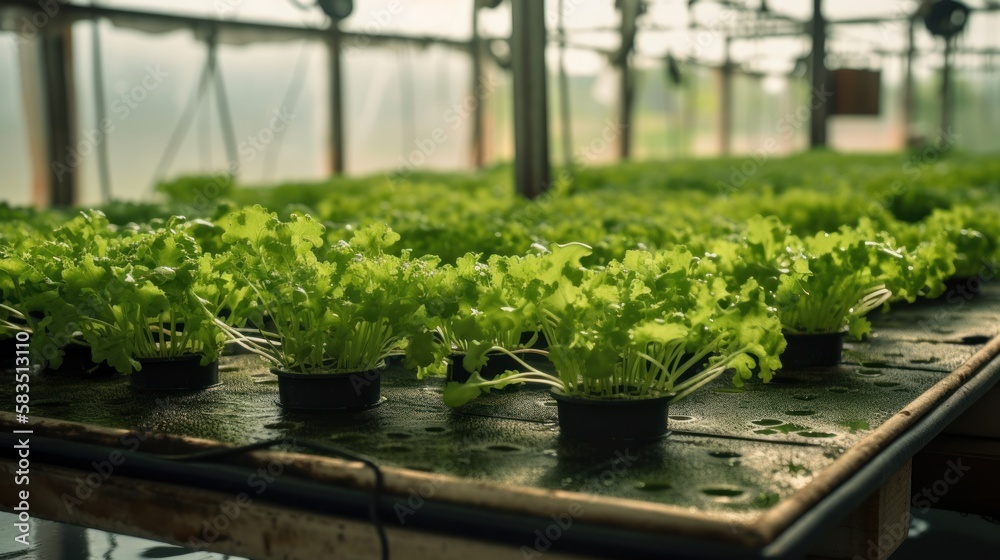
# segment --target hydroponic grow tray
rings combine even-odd
[[[384,402],[373,410],[347,415],[288,414],[279,407],[274,376],[253,356],[224,357],[220,386],[200,392],[165,394],[132,391],[124,377],[92,379],[41,374],[33,376],[31,391],[35,515],[187,545],[242,492],[254,498],[242,520],[205,545],[209,549],[259,558],[316,558],[315,554],[377,555],[379,547],[370,523],[374,471],[360,462],[336,458],[336,449],[370,457],[385,478],[377,516],[389,529],[391,551],[400,558],[421,553],[442,557],[482,554],[504,557],[541,552],[613,557],[671,551],[682,556],[794,557],[808,550],[810,543],[882,484],[920,448],[1000,378],[1000,288],[988,285],[975,300],[923,302],[874,317],[876,336],[870,341],[847,344],[843,364],[833,369],[782,372],[769,386],[754,382],[738,392],[724,379],[670,408],[670,437],[650,444],[597,448],[561,439],[553,401],[543,389],[513,388],[488,395],[456,411],[441,403],[442,379],[419,380],[395,367],[382,376]],[[123,460],[85,500],[68,508],[65,498],[117,448]],[[537,539],[567,515],[573,522],[550,541]],[[0,492],[3,509],[14,507],[13,489],[6,484]],[[7,412],[2,417],[6,440],[18,426]],[[11,446],[4,442],[4,470],[13,471]],[[274,439],[256,450],[232,448]],[[3,384],[2,398],[12,398],[12,383]]]

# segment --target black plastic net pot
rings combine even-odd
[[[527,331],[522,333],[519,341],[521,346],[527,346],[533,337],[535,337],[535,341],[530,347],[534,349],[544,350],[548,348],[548,343],[544,333],[540,331],[538,333]],[[537,337],[534,336],[537,334]]]
[[[484,365],[479,374],[483,379],[490,380],[494,379],[499,375],[509,370],[521,371],[524,367],[512,357],[506,354],[500,353],[487,354],[488,362]],[[450,362],[447,372],[447,380],[462,383],[468,382],[472,373],[465,368],[463,362],[465,354],[455,354],[450,357]]]
[[[287,410],[309,412],[354,411],[364,410],[377,406],[380,401],[380,383],[383,366],[368,371],[321,374],[310,374],[294,373],[272,367],[271,372],[278,377],[279,401],[282,407]]]
[[[405,352],[401,352],[387,356],[384,359],[385,363],[387,367],[398,366],[405,366],[406,358]]]
[[[521,347],[529,348],[533,350],[543,350],[547,351],[549,347],[548,341],[543,332],[539,331],[534,343],[529,346],[528,344],[536,333],[530,332],[523,332],[520,341]],[[548,355],[532,352],[520,354],[521,359],[530,364],[536,365],[548,363]]]
[[[187,355],[176,357],[154,358],[136,358],[143,369],[131,373],[131,388],[142,390],[179,391],[205,389],[219,384],[218,362],[216,361],[204,366],[201,365],[201,356],[195,355]]]
[[[784,333],[787,346],[780,357],[783,370],[801,369],[811,367],[827,367],[836,365],[840,362],[842,354],[844,337],[844,333],[804,334]]]
[[[558,420],[562,436],[573,439],[597,443],[619,441],[638,441],[659,439],[668,435],[668,407],[670,396],[666,395],[626,398],[608,398],[577,396],[569,396],[553,389],[552,394],[557,404]]]
[[[963,300],[970,300],[976,297],[981,291],[986,280],[978,276],[952,276],[944,281],[945,290],[941,297],[948,298],[946,301],[955,301],[959,296]]]
[[[63,348],[63,358],[59,367],[53,367],[46,363],[43,373],[61,375],[88,375],[98,377],[108,377],[116,375],[117,371],[105,361],[94,363],[92,356],[92,351],[90,347],[76,344],[69,344]]]
[[[0,371],[13,370],[16,368],[16,359],[17,341],[15,337],[11,336],[11,337],[0,339]]]

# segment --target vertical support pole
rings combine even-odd
[[[48,204],[54,207],[68,207],[77,203],[80,156],[75,156],[77,143],[76,104],[71,27],[67,27],[51,35],[42,35],[38,38],[40,50],[38,74],[41,79],[42,106],[41,111],[45,137],[43,141],[44,148],[38,153],[44,166],[36,165],[36,172],[44,174],[36,179],[36,205]]]
[[[238,150],[238,144],[223,77],[218,65],[217,55],[218,51],[216,34],[212,34],[209,45],[211,64],[211,73],[215,81],[215,91],[221,131],[228,158],[227,172],[231,179],[236,179],[241,165]]]
[[[101,20],[96,18],[91,21],[94,90],[95,106],[95,115],[98,129],[104,131],[108,122],[106,100],[104,85],[103,59],[100,35],[100,28]],[[112,194],[110,168],[109,139],[105,134],[97,145],[97,157],[98,171],[103,203],[111,202]]]
[[[632,135],[632,119],[634,100],[634,82],[630,65],[637,28],[636,22],[641,10],[641,0],[620,0],[621,20],[620,30],[621,36],[621,46],[617,54],[620,84],[619,91],[619,125],[621,129],[618,146],[620,160],[626,160],[631,157]]]
[[[344,130],[343,105],[341,39],[338,21],[331,21],[330,34],[328,41],[329,63],[330,128],[329,145],[329,167],[331,175],[341,175],[344,171]]]
[[[480,2],[476,0],[473,2],[472,21],[472,35],[470,43],[470,52],[472,72],[471,94],[475,100],[471,118],[471,152],[470,157],[472,167],[476,169],[482,168],[485,164],[484,127],[483,123],[484,115],[483,107],[485,100],[483,94],[484,90],[483,85],[484,78],[483,71],[483,45],[479,30],[479,20]]]
[[[826,534],[813,541],[807,558],[820,559],[842,559],[860,557],[876,560],[887,560],[906,538],[910,520],[912,460],[908,461],[890,476],[882,486],[874,491],[862,504],[843,519],[830,525]]]
[[[941,76],[941,108],[939,137],[942,144],[945,144],[951,135],[953,98],[953,86],[951,77],[952,71],[952,62],[955,37],[945,38],[945,44],[944,57]]]
[[[913,64],[915,56],[915,35],[916,17],[911,17],[908,22],[907,41],[905,61],[903,92],[902,137],[902,143],[901,147],[905,149],[909,144],[911,136],[911,128],[914,117],[914,103],[913,70]]]
[[[512,56],[515,150],[515,170],[516,186],[518,193],[528,198],[535,198],[550,186],[550,171],[546,82],[545,48],[547,40],[545,26],[544,0],[512,0]]]
[[[684,129],[684,142],[685,144],[684,155],[689,157],[695,155],[698,135],[698,95],[700,74],[697,66],[692,64],[688,74],[688,78],[683,86],[683,101],[684,107],[682,117],[682,125]]]
[[[619,121],[621,129],[618,146],[619,146],[619,158],[622,160],[628,160],[631,156],[632,132],[632,121],[634,90],[631,77],[630,64],[627,54],[626,58],[621,61],[619,70],[620,74],[619,115]]]
[[[810,94],[810,107],[811,111],[810,130],[810,148],[824,148],[827,144],[827,108],[828,74],[826,64],[826,23],[822,11],[822,0],[813,0],[813,17],[811,25],[812,49],[810,64],[811,89]]]
[[[573,163],[571,117],[568,79],[565,67],[565,54],[566,40],[564,24],[563,0],[558,0],[558,9],[557,29],[559,40],[558,75],[559,83],[560,131],[562,138],[562,152],[566,169],[570,169]]]
[[[732,132],[733,84],[733,64],[731,58],[731,38],[727,36],[724,43],[725,53],[725,58],[720,70],[720,87],[719,140],[720,144],[719,148],[721,156],[727,156],[731,154],[732,144],[731,138]]]

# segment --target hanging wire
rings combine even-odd
[[[214,37],[209,37],[206,59],[196,90],[192,94],[182,112],[181,116],[168,141],[153,175],[152,188],[162,179],[171,166],[183,140],[187,133],[197,113],[199,106],[207,91],[213,77],[216,60],[216,50]]]
[[[997,103],[990,103],[990,100],[995,100],[1000,98],[1000,74],[998,74],[995,59],[996,57],[994,53],[989,53],[987,56],[984,80],[984,89],[982,97],[984,105],[984,114],[989,115],[989,119],[984,122],[997,122],[997,119],[1000,115],[997,115]],[[995,144],[990,148],[995,150],[999,147]],[[990,138],[995,139],[991,134]]]
[[[683,128],[686,134],[685,140],[686,144],[686,155],[693,156],[696,152],[698,133],[699,120],[697,99],[698,99],[699,82],[701,78],[700,68],[696,65],[691,65],[690,78],[684,91],[684,101],[685,109],[683,113]]]
[[[300,10],[305,11],[309,11],[318,4],[314,1],[312,2],[305,2],[298,0],[288,0],[289,3]]]
[[[287,114],[294,115],[305,83],[306,73],[313,52],[310,42],[303,41],[290,82],[282,101],[282,109],[287,109]],[[280,130],[276,131],[272,147],[265,152],[265,156],[263,172],[263,180],[266,182],[271,180],[275,173],[280,154],[290,123]]]
[[[108,548],[103,556],[103,560],[114,560],[114,553],[118,548],[118,544],[117,539],[115,534],[108,532],[107,537],[109,543]]]
[[[97,166],[102,198],[105,204],[110,202],[112,198],[112,189],[110,171],[109,138],[104,123],[108,122],[104,80],[103,61],[100,32],[100,19],[94,18],[91,23],[91,32],[93,67],[93,75],[95,106],[95,116],[98,128],[102,133],[96,147],[97,151]],[[92,0],[91,5],[97,5]]]
[[[369,506],[369,518],[376,532],[380,545],[380,559],[385,560],[389,559],[389,545],[385,527],[378,510],[384,490],[384,475],[377,463],[367,457],[324,443],[292,438],[275,438],[237,447],[207,450],[185,454],[160,456],[159,458],[179,462],[208,462],[217,461],[245,454],[246,452],[274,447],[280,445],[289,445],[321,452],[350,461],[361,463],[373,472],[374,479]]]
[[[212,115],[211,103],[204,104],[199,104],[199,110],[197,115],[198,125],[198,147],[200,167],[205,170],[210,170],[212,166],[212,145],[211,141],[212,135],[211,125]]]
[[[226,149],[229,162],[228,173],[231,177],[235,177],[239,171],[240,163],[238,153],[235,129],[233,123],[228,99],[221,70],[215,64],[214,71],[216,100],[218,105],[218,110],[220,121],[220,131],[222,134]]]
[[[447,100],[450,96],[450,86],[451,82],[450,69],[450,61],[448,57],[448,53],[443,51],[436,51],[437,55],[444,59],[441,63],[434,65],[440,70],[437,74],[437,79],[434,83],[434,95],[436,100]]]
[[[410,51],[409,47],[396,49],[400,83],[400,119],[402,139],[402,146],[401,155],[405,158],[410,149],[416,141],[416,103],[414,97],[414,82],[411,61],[409,55]]]
[[[671,154],[671,148],[675,152],[679,153],[680,149],[677,130],[674,121],[676,116],[677,96],[676,92],[671,92],[671,84],[676,85],[671,80],[671,74],[669,70],[661,73],[663,78],[664,98],[665,107],[664,114],[666,128],[665,131],[665,153],[664,158],[669,158]],[[671,64],[675,64],[672,60],[672,56],[668,51],[667,56],[664,60],[664,64],[669,68]],[[666,110],[666,105],[670,105],[671,110]],[[671,97],[673,97],[673,103],[671,103]]]
[[[557,31],[559,39],[558,63],[559,90],[562,145],[564,164],[567,171],[571,171],[573,162],[572,147],[571,114],[569,85],[565,65],[566,37],[566,31],[564,23],[564,5],[563,0],[559,0],[557,10],[558,17],[557,22]]]

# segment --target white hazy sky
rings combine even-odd
[[[445,111],[468,96],[468,58],[462,53],[434,47],[426,49],[360,49],[345,62],[348,168],[350,173],[365,173],[398,167],[400,156],[414,149],[410,134],[419,139],[443,122]],[[260,153],[241,158],[241,180],[265,185],[280,180],[325,176],[328,122],[326,54],[322,44],[291,42],[220,48],[219,70],[225,75],[238,140],[258,133],[277,107],[284,105],[298,66],[306,74],[288,133]],[[100,24],[108,105],[133,89],[152,63],[170,72],[168,80],[119,123],[109,139],[114,195],[131,199],[147,195],[162,152],[195,85],[205,58],[204,47],[187,30],[158,35],[117,28],[106,22]],[[343,23],[347,30],[469,38],[473,0],[355,0],[355,12]],[[13,33],[0,31],[0,167],[5,174],[0,186],[0,199],[22,204],[29,203],[28,125],[22,109],[18,57]],[[326,26],[326,18],[318,8],[300,9],[293,0],[97,0],[103,6],[251,21],[279,22],[295,25]],[[883,84],[898,85],[901,59],[880,57],[873,49],[903,50],[906,26],[899,22],[880,25],[836,26],[831,29],[830,65],[883,69]],[[810,49],[805,36],[735,42],[731,53],[742,66],[772,75],[762,85],[773,98],[789,97],[785,76]],[[563,14],[572,44],[614,49],[619,41],[614,0],[563,0]],[[204,102],[168,175],[217,170],[226,160],[213,102]],[[688,32],[643,31],[637,36],[638,64],[660,66],[666,52],[682,59],[696,54],[701,61],[722,62],[724,42],[721,33],[710,33],[698,49]],[[597,77],[591,91],[573,102],[575,120],[581,107],[610,114],[616,94],[614,74],[603,55],[579,47],[566,52],[569,73]],[[689,12],[687,0],[652,0],[642,25],[686,29],[692,19],[715,30],[727,17],[715,3],[702,0]],[[79,22],[74,43],[81,130],[92,130],[95,126],[90,25]],[[917,0],[827,0],[826,18],[898,17],[915,9]],[[1000,11],[974,14],[961,46],[1000,49]],[[468,166],[468,123],[462,123],[429,160],[427,166],[456,169]],[[506,93],[488,103],[497,159],[509,158],[510,108]],[[925,82],[941,67],[940,44],[921,28],[917,34],[920,55],[915,68],[918,80]],[[481,25],[485,36],[504,37],[510,34],[509,2],[481,14]],[[886,149],[894,145],[891,114],[877,121],[878,131],[849,136],[873,141],[855,149]],[[770,9],[804,21],[811,16],[812,0],[767,0]],[[96,200],[99,188],[93,155],[80,164],[84,202]],[[977,125],[991,130],[992,106],[974,109]],[[545,0],[549,29],[554,28],[557,0]],[[573,133],[585,139],[592,133],[580,122]],[[965,0],[976,9],[987,0]],[[761,0],[742,0],[744,4],[756,8]],[[832,123],[835,138],[842,122]],[[554,69],[555,48],[548,51]],[[855,125],[875,126],[867,121]]]

